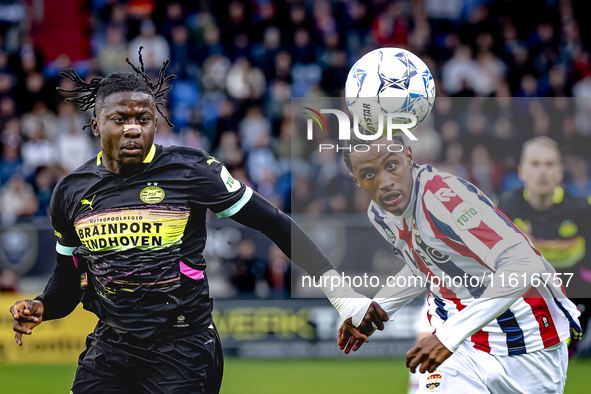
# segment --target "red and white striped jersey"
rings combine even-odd
[[[554,271],[524,234],[480,191],[467,181],[437,169],[430,165],[414,167],[414,187],[409,205],[401,216],[396,216],[384,210],[373,200],[368,209],[368,215],[374,226],[386,240],[392,244],[396,255],[404,260],[414,276],[420,278],[430,291],[428,317],[441,342],[453,351],[466,339],[477,349],[496,355],[513,355],[533,352],[556,344],[568,338],[572,332],[576,337],[581,335],[578,321],[579,311],[558,288],[546,287],[531,287],[525,293],[526,286],[522,286],[523,291],[514,297],[487,297],[489,287],[506,285],[495,281],[500,259],[511,265],[512,258],[523,259],[523,255],[514,252],[520,250],[532,256],[533,261],[552,275]],[[492,310],[501,308],[494,316],[485,317],[486,309]],[[448,338],[444,340],[438,335],[443,331]],[[462,315],[461,311],[468,307],[474,305]]]

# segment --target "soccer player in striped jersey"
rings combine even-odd
[[[420,341],[407,353],[407,367],[423,374],[417,393],[433,390],[453,394],[482,392],[505,393],[561,393],[564,387],[568,360],[566,341],[570,336],[583,336],[578,321],[579,311],[566,297],[555,272],[530,241],[485,195],[469,182],[428,165],[419,166],[414,163],[411,148],[405,147],[401,137],[389,142],[384,136],[368,148],[354,149],[367,141],[352,139],[344,156],[353,180],[373,199],[367,211],[370,220],[378,232],[393,245],[395,254],[406,261],[406,266],[395,276],[408,280],[395,282],[409,284],[398,287],[387,285],[373,298],[392,319],[397,311],[424,291],[426,286],[429,291],[429,320],[436,333]],[[364,320],[358,327],[345,323],[340,329],[339,346],[346,352],[359,349],[373,330],[371,322]],[[388,149],[394,143],[404,148],[394,153]],[[551,278],[546,285],[539,285],[537,278]]]

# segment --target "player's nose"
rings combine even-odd
[[[380,189],[384,190],[388,190],[392,188],[394,185],[394,180],[391,175],[386,171],[381,171],[378,175],[378,180]]]
[[[131,121],[123,126],[123,130],[125,138],[136,138],[140,136],[142,132],[141,127],[140,125],[135,122],[135,120],[131,120]]]

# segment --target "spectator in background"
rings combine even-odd
[[[162,122],[161,124],[158,124],[158,128],[154,139],[154,143],[165,146],[174,146],[172,145],[181,146],[181,141],[178,134],[173,132],[173,129],[166,124],[166,122]],[[163,113],[168,117],[170,116],[166,110],[163,110]]]
[[[221,43],[221,36],[220,29],[216,25],[212,24],[208,25],[204,28],[204,46],[199,50],[198,55],[198,63],[208,62],[204,59],[208,59],[212,56],[216,55],[220,56],[224,54],[224,49]]]
[[[32,110],[33,104],[38,101],[42,101],[47,103],[51,101],[50,98],[52,94],[49,90],[50,88],[41,73],[31,73],[19,82],[23,85],[17,87],[14,96],[17,102],[19,111],[24,112],[29,112]]]
[[[186,27],[184,12],[182,5],[176,1],[172,1],[166,5],[166,9],[165,11],[166,17],[164,22],[162,23],[160,31],[161,31],[163,36],[170,42],[174,41],[174,34],[173,30],[178,27]]]
[[[297,28],[294,33],[291,46],[289,51],[292,55],[294,64],[307,64],[311,63],[315,61],[314,51],[309,31],[303,28]]]
[[[268,266],[269,272],[270,298],[282,298],[286,297],[291,289],[291,283],[290,278],[291,268],[290,261],[276,245],[272,244],[269,248],[269,261]]]
[[[38,121],[34,128],[31,129],[31,134],[27,142],[23,143],[22,147],[23,167],[24,173],[28,175],[32,174],[38,166],[52,166],[56,161],[54,146],[46,139],[43,123]]]
[[[467,87],[471,88],[477,83],[478,73],[478,66],[471,58],[471,51],[469,47],[461,44],[454,52],[453,57],[444,64],[442,68],[442,75],[441,82],[444,89],[449,95],[453,96],[459,93]]]
[[[0,190],[0,220],[2,224],[7,225],[15,223],[19,217],[26,216],[30,216],[34,215],[38,208],[38,203],[33,189],[31,185],[25,181],[22,175],[14,174],[10,179]]]
[[[588,197],[591,196],[591,181],[589,163],[580,155],[576,154],[572,154],[565,157],[566,170],[570,176],[569,177],[565,184],[565,190],[570,194],[576,196]]]
[[[53,170],[49,167],[38,167],[33,175],[33,187],[38,203],[38,209],[34,216],[49,216],[49,207],[53,190],[56,184]]]
[[[238,290],[241,296],[248,295],[255,296],[255,289],[258,281],[267,277],[267,267],[266,263],[256,258],[256,244],[250,239],[243,239],[240,243],[238,256],[231,263],[230,271],[231,273],[230,281]]]
[[[47,138],[50,142],[55,142],[58,131],[56,126],[57,119],[54,113],[50,110],[45,102],[39,100],[34,103],[30,112],[23,114],[22,119],[22,132],[26,137],[30,138],[32,131],[40,124],[42,124]]]
[[[248,154],[245,167],[250,178],[256,186],[258,192],[264,197],[268,199],[273,195],[276,178],[276,173],[277,163],[274,155],[270,147],[270,134],[262,133],[257,136],[254,145]]]
[[[226,77],[226,89],[230,97],[236,100],[242,101],[250,99],[255,100],[260,99],[267,89],[265,77],[261,70],[255,67],[251,67],[249,61],[245,58],[238,58],[230,69]]]
[[[242,144],[242,148],[245,152],[249,152],[255,145],[259,141],[260,135],[270,135],[271,131],[271,126],[269,121],[264,117],[260,107],[256,106],[250,106],[247,110],[243,120],[239,123],[239,133]]]
[[[129,67],[125,60],[129,53],[127,42],[125,38],[123,29],[115,25],[113,26],[109,26],[106,31],[106,44],[100,47],[97,54],[100,70],[105,76],[118,71],[127,71]]]
[[[4,185],[14,175],[23,175],[23,163],[22,159],[20,155],[20,149],[18,145],[17,146],[9,145],[5,143],[2,150],[2,156],[0,159],[0,186]]]
[[[17,275],[11,270],[0,270],[0,292],[9,293],[13,293],[17,291],[18,279]]]
[[[107,5],[104,9],[106,12],[107,18],[108,20],[106,24],[109,27],[115,28],[121,30],[123,37],[127,38],[129,35],[129,26],[127,18],[127,13],[125,4],[117,1],[111,6]]]
[[[171,28],[170,35],[171,33],[171,65],[168,70],[172,73],[176,74],[179,79],[189,79],[196,76],[198,73],[197,69],[198,67],[194,61],[196,50],[193,45],[189,40],[189,32],[186,26],[180,25]]]
[[[378,17],[374,19],[371,31],[372,35],[379,46],[405,46],[407,43],[408,31],[409,29],[407,19],[403,12],[403,2],[394,2],[388,4],[385,10]]]
[[[70,117],[64,128],[60,129],[60,133],[57,139],[56,145],[58,162],[61,167],[68,172],[71,172],[87,161],[94,154],[94,147],[89,133],[82,129],[81,124],[77,122],[75,117]]]
[[[266,77],[269,78],[273,75],[273,71],[275,58],[281,49],[280,47],[281,43],[281,34],[280,29],[274,26],[266,28],[263,35],[263,41],[253,45],[252,50],[252,57],[254,64],[262,69]]]
[[[242,150],[240,149],[236,132],[232,131],[224,131],[221,135],[220,139],[220,143],[217,149],[215,150],[214,155],[216,158],[230,167],[241,166],[244,161],[244,155]]]
[[[369,32],[371,24],[371,16],[368,4],[365,2],[356,0],[346,3],[347,10],[346,29],[346,44],[349,58],[354,59],[358,58],[362,55],[361,50],[367,45],[368,41]]]
[[[342,92],[344,88],[344,82],[346,79],[349,71],[349,67],[347,57],[345,51],[332,51],[330,58],[330,66],[324,71],[322,81],[322,87],[330,97],[337,97],[342,96]]]
[[[129,49],[129,57],[131,61],[137,64],[138,62],[138,50],[140,46],[144,47],[142,54],[146,71],[150,71],[156,74],[166,60],[168,60],[170,53],[169,45],[165,38],[157,34],[155,24],[150,20],[144,20],[140,26],[140,35],[135,38],[130,42]]]

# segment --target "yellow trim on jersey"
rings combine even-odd
[[[144,160],[143,163],[150,163],[153,159],[155,155],[156,151],[155,143],[154,145],[153,143],[148,154]],[[97,166],[101,165],[102,160],[101,160],[103,153],[104,152],[100,151],[97,156]]]
[[[553,204],[558,204],[562,202],[565,194],[564,189],[559,186],[554,189],[554,191],[552,199]],[[524,199],[527,201],[531,198],[531,193],[525,189],[524,188],[523,195]],[[590,199],[591,201],[591,196]]]
[[[144,160],[143,163],[150,163],[153,159],[155,155],[156,151],[155,143],[154,145],[153,143],[148,154]]]

